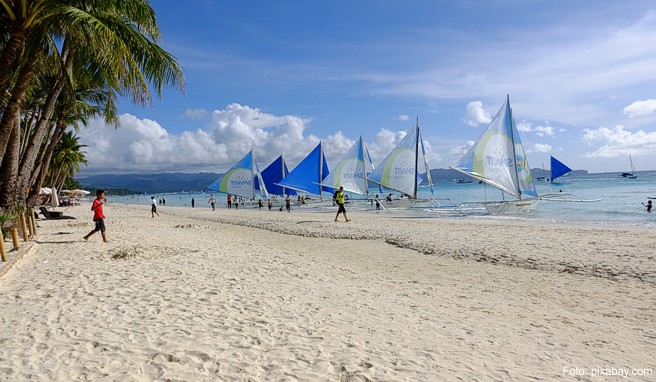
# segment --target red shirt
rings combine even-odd
[[[91,210],[94,211],[94,215],[93,220],[100,219],[104,219],[105,217],[103,213],[103,210],[102,199],[95,199],[92,205]]]

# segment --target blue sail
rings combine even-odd
[[[333,188],[321,184],[329,173],[328,165],[322,150],[322,145],[320,142],[312,152],[305,157],[282,181],[278,182],[277,185],[287,188],[320,196],[322,191],[330,192],[334,192]]]
[[[276,184],[289,174],[288,169],[282,155],[281,155],[262,171],[261,174],[263,181],[269,194],[282,196],[285,195],[297,195],[296,191],[284,188]]]
[[[553,183],[553,180],[559,177],[567,174],[573,170],[563,163],[558,160],[552,156],[551,157],[551,180]]]

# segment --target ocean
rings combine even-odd
[[[617,173],[601,173],[573,176],[566,176],[558,179],[553,185],[548,182],[535,182],[538,194],[569,192],[584,200],[602,199],[595,202],[565,202],[541,201],[536,209],[525,214],[512,216],[484,216],[476,215],[477,218],[502,219],[522,219],[542,222],[587,225],[630,227],[656,227],[656,205],[650,214],[641,203],[647,203],[647,196],[656,198],[656,171],[643,171],[638,173],[637,179],[624,179]],[[457,183],[453,181],[434,182],[435,197],[451,199],[455,203],[482,201],[496,201],[502,199],[502,193],[494,188],[477,182],[467,183]],[[210,192],[202,193],[177,193],[152,195],[159,199],[165,198],[167,206],[179,206],[191,208],[191,199],[195,198],[195,208],[211,208],[208,202]],[[108,196],[109,203],[139,204],[150,205],[150,195]],[[409,212],[390,211],[385,213],[411,213],[418,216],[439,218],[445,216],[420,210]],[[219,208],[225,207],[225,194],[215,193]],[[420,186],[419,197],[430,197],[430,188]],[[372,189],[373,194],[377,193],[378,189]]]

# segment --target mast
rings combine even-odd
[[[415,167],[414,182],[414,189],[413,196],[412,196],[415,200],[417,197],[417,191],[418,187],[417,178],[418,170],[419,138],[419,133],[418,116],[416,119],[415,132],[416,136],[415,149],[415,164],[414,169]]]
[[[285,176],[285,164],[284,159],[282,151],[280,156],[281,162],[281,170],[280,168],[281,174],[281,181]],[[285,196],[286,192],[285,187],[282,187],[282,196]]]
[[[365,153],[364,141],[362,135],[360,135],[360,143],[359,154],[361,155],[362,159],[362,163],[363,177],[365,188],[365,196],[368,197],[369,193],[367,177],[365,159],[364,157]]]
[[[522,194],[519,185],[519,175],[517,170],[516,155],[516,147],[514,134],[515,126],[514,122],[514,118],[512,114],[512,108],[510,107],[509,94],[507,94],[507,106],[509,113],[511,129],[510,128],[512,147],[512,156],[513,154],[512,160],[514,171],[514,178],[516,187],[517,187],[518,197],[521,201]]]
[[[319,177],[318,181],[319,187],[319,195],[321,198],[322,193],[322,189],[323,171],[323,155],[322,142],[320,142],[319,147],[320,152],[319,153]]]

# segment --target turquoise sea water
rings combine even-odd
[[[618,173],[590,174],[583,176],[568,176],[561,178],[553,185],[547,182],[536,182],[538,194],[556,193],[560,191],[572,193],[582,199],[601,199],[601,201],[581,203],[541,201],[536,210],[520,216],[500,217],[489,217],[496,219],[524,219],[551,222],[591,225],[656,227],[656,200],[652,201],[655,206],[651,213],[647,213],[645,208],[641,203],[647,203],[647,196],[656,197],[656,171],[638,172],[638,179],[623,179]],[[456,203],[480,201],[500,201],[503,193],[493,188],[476,182],[460,184],[452,181],[434,183],[436,196],[449,198]],[[155,195],[158,199],[166,198],[166,206],[185,206],[191,208],[191,198],[195,198],[195,208],[209,209],[209,191],[204,193],[186,193]],[[109,196],[110,203],[119,203],[149,205],[151,195]],[[225,195],[215,193],[220,208],[225,206]],[[416,210],[411,213],[421,216],[442,216],[437,214]],[[421,187],[419,193],[420,197],[430,196],[430,188]],[[388,213],[401,213],[390,211]]]

